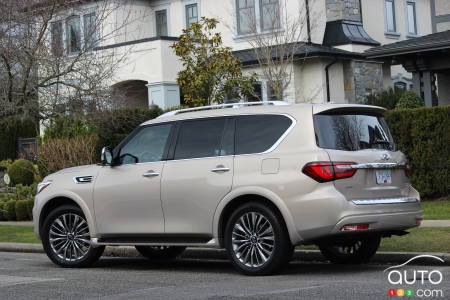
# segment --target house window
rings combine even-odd
[[[238,34],[242,35],[251,33],[256,30],[254,28],[255,22],[255,0],[237,0],[237,26]]]
[[[95,13],[91,13],[83,16],[84,33],[84,37],[85,47],[89,49],[93,48],[98,39],[96,28],[96,24]]]
[[[261,28],[263,31],[268,30],[275,29],[280,27],[280,13],[279,0],[260,0],[260,6],[261,24]]]
[[[168,32],[167,15],[167,10],[159,10],[161,11],[156,11],[156,32],[157,36],[168,36]]]
[[[396,25],[395,6],[394,0],[385,0],[385,4],[386,24],[386,28],[387,32],[396,32],[397,30]]]
[[[262,101],[263,99],[262,86],[262,82],[256,82],[253,86],[253,91],[252,95],[248,96],[247,99],[248,102],[253,102]]]
[[[57,56],[61,56],[63,53],[63,25],[62,21],[57,21],[59,22],[55,22],[51,23],[51,47],[53,55]]]
[[[189,4],[191,5],[186,5],[186,27],[188,27],[193,23],[198,22],[198,9],[197,4]]]
[[[71,54],[75,54],[79,52],[81,48],[81,43],[80,22],[80,17],[78,16],[75,16],[68,18],[66,22],[66,36],[68,49],[68,53]]]
[[[407,21],[408,33],[411,35],[417,35],[418,31],[417,30],[416,8],[416,3],[411,1],[407,1]]]

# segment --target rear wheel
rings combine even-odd
[[[149,259],[154,260],[167,260],[174,259],[181,255],[187,247],[177,246],[135,246],[136,250],[143,256]]]
[[[357,264],[367,262],[371,259],[378,249],[380,244],[381,238],[378,236],[371,236],[355,240],[345,241],[339,243],[329,244],[325,244],[319,245],[320,250],[323,256],[327,259],[333,263],[350,264]]]
[[[42,241],[44,249],[48,257],[56,264],[65,267],[83,267],[90,266],[98,260],[104,251],[104,246],[94,247],[91,244],[89,227],[82,211],[79,207],[68,205],[64,205],[53,210],[44,221],[42,233]]]
[[[244,274],[249,275],[269,275],[277,272],[288,263],[292,256],[294,247],[291,245],[288,233],[281,217],[266,206],[259,203],[248,203],[239,207],[231,216],[226,226],[225,237],[225,243],[228,255],[234,267]]]

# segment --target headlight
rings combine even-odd
[[[37,186],[36,194],[38,194],[50,185],[52,182],[51,180],[47,180],[49,181],[40,182]]]

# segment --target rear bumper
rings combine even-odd
[[[342,230],[343,226],[348,225],[365,224],[369,225],[368,229],[358,230],[359,233],[370,232],[383,232],[409,229],[418,226],[417,221],[422,220],[423,210],[417,210],[415,211],[388,213],[373,213],[357,215],[350,215],[343,218],[335,225],[331,232],[331,234],[349,233]]]

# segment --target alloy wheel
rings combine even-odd
[[[52,251],[61,259],[68,262],[74,262],[83,259],[91,248],[89,228],[85,219],[79,215],[74,213],[65,213],[56,218],[50,226],[49,235],[49,240]]]

